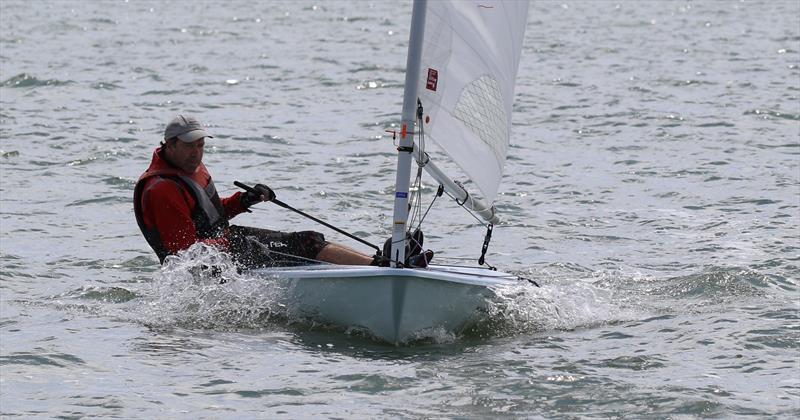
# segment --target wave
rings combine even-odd
[[[800,114],[781,112],[781,111],[766,109],[756,109],[752,110],[744,111],[744,115],[755,115],[759,116],[763,118],[769,118],[771,117],[796,121],[800,121]]]
[[[32,75],[25,73],[21,73],[2,82],[2,86],[14,88],[41,87],[39,86],[60,86],[75,83],[71,80],[65,81],[54,79],[47,79],[45,80],[39,79]]]
[[[62,299],[66,298],[93,301],[109,303],[122,303],[131,301],[137,298],[138,294],[133,291],[120,287],[85,286],[76,290],[70,291],[55,297],[57,299]]]

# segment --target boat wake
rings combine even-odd
[[[614,296],[613,292],[590,283],[574,279],[559,279],[542,283],[540,287],[536,287],[528,282],[521,282],[515,285],[499,287],[494,290],[494,296],[490,301],[485,318],[477,323],[468,331],[468,335],[485,336],[508,336],[541,332],[551,330],[570,330],[578,328],[586,328],[632,318],[636,316],[636,312],[623,306]]]
[[[663,277],[617,271],[585,272],[579,275],[560,274],[554,277],[547,273],[516,273],[521,276],[537,278],[542,287],[536,288],[524,283],[496,290],[485,319],[474,326],[470,333],[480,336],[507,336],[555,330],[571,330],[646,319],[655,316],[713,312],[744,302],[783,300],[791,301],[800,287],[795,280],[739,267],[715,267],[711,266],[696,273],[672,277]]]
[[[538,287],[526,281],[492,288],[484,307],[466,327],[458,331],[436,328],[418,331],[401,344],[450,343],[463,339],[482,339],[573,330],[689,312],[708,312],[742,299],[772,299],[795,294],[798,289],[797,281],[744,269],[713,267],[698,273],[675,277],[658,277],[614,271],[596,272],[586,270],[552,273],[546,268],[513,274],[534,279],[542,286]],[[289,330],[294,333],[344,334],[352,337],[371,339],[370,332],[358,325],[332,325],[300,315],[289,283],[240,272],[227,254],[199,243],[167,261],[142,288],[86,286],[52,297],[52,301],[63,310],[127,320],[156,329],[205,329],[221,331],[242,330]]]
[[[137,311],[141,322],[151,327],[167,328],[171,327],[213,329],[221,330],[290,328],[296,331],[329,331],[359,337],[369,337],[369,333],[357,325],[343,326],[328,325],[298,315],[287,284],[238,272],[227,254],[218,252],[213,248],[198,244],[177,256],[169,258],[144,296]],[[515,285],[495,288],[485,311],[462,331],[454,333],[443,328],[417,331],[405,344],[425,342],[442,343],[454,342],[463,337],[489,338],[552,330],[566,330],[603,324],[634,316],[616,302],[611,291],[583,281],[550,281],[537,288],[525,280]]]

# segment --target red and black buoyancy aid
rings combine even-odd
[[[149,169],[139,178],[134,191],[134,209],[137,223],[144,237],[156,253],[162,265],[169,251],[165,246],[158,231],[155,227],[148,227],[144,222],[142,198],[147,181],[153,177],[159,177],[173,181],[191,195],[196,203],[190,214],[195,227],[198,239],[220,238],[229,226],[227,215],[214,184],[209,175],[208,184],[204,187],[184,172],[168,164],[158,156],[159,150],[154,153],[154,159]],[[199,169],[207,175],[207,171],[202,163]]]

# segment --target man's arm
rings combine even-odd
[[[222,204],[225,210],[228,220],[231,219],[237,215],[247,211],[242,202],[242,192],[235,192],[232,196],[225,198],[221,199]]]

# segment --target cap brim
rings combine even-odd
[[[184,142],[190,143],[200,139],[204,137],[214,138],[203,130],[199,129],[198,130],[194,130],[177,136],[178,139]]]

